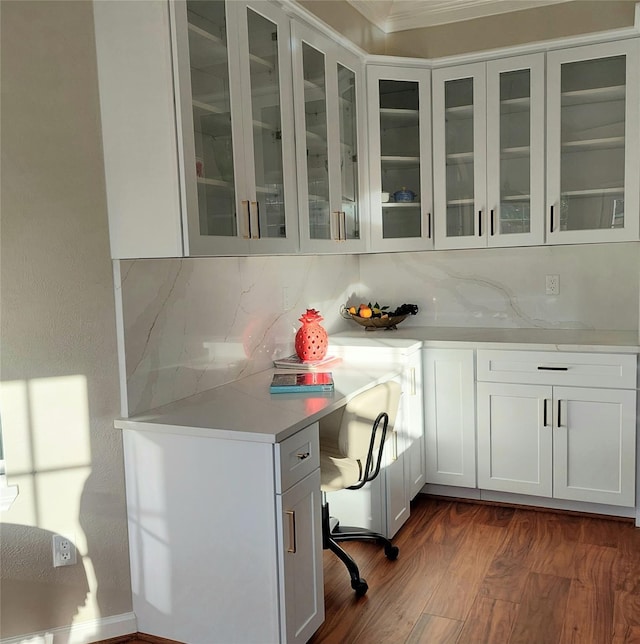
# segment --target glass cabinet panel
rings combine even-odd
[[[304,95],[304,104],[308,200],[309,234],[312,239],[331,239],[330,219],[331,218],[328,167],[329,162],[328,151],[327,98],[325,76],[326,63],[324,54],[307,43],[302,41],[302,56]]]
[[[346,240],[353,239],[359,239],[360,235],[358,200],[358,143],[357,120],[356,87],[356,74],[352,71],[338,62],[337,69],[339,114],[340,138],[341,191],[341,217],[338,223],[340,239]]]
[[[528,234],[531,229],[531,98],[531,72],[528,68],[501,73],[499,78],[500,104],[499,146],[500,164],[499,209],[496,226],[497,230],[490,231],[499,235]]]
[[[247,13],[249,40],[249,51],[253,146],[257,203],[253,203],[250,221],[253,227],[257,222],[258,231],[251,230],[251,237],[256,238],[285,238],[287,234],[285,218],[283,156],[282,143],[282,120],[280,100],[280,77],[278,53],[278,26],[270,20],[248,8]]]
[[[202,2],[189,0],[187,4],[188,38],[190,62],[192,103],[195,146],[195,165],[197,185],[200,235],[233,236],[238,235],[237,226],[231,116],[225,2]]]
[[[422,215],[419,191],[421,182],[420,142],[420,104],[419,83],[414,81],[388,80],[380,79],[379,86],[380,158],[382,189],[382,235],[383,239],[400,238],[420,238],[422,234]]]
[[[475,204],[474,103],[474,78],[462,78],[445,82],[444,94],[445,120],[445,144],[446,172],[445,176],[446,210],[446,236],[450,238],[472,236],[476,233],[474,220]]]
[[[614,56],[606,58],[566,63],[561,66],[560,165],[560,196],[559,211],[551,229],[563,231],[591,230],[609,228],[624,228],[625,224],[625,146],[626,56]]]

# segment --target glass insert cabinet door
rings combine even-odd
[[[468,248],[486,245],[486,101],[485,66],[482,62],[445,69],[433,70],[434,209],[436,220],[436,245],[440,248]]]
[[[363,249],[364,237],[361,229],[360,164],[362,139],[357,114],[361,93],[361,63],[349,52],[343,50],[330,40],[303,25],[294,23],[293,28],[294,53],[293,66],[295,113],[298,146],[297,153],[298,196],[300,207],[301,248],[307,252],[348,252]]]
[[[638,88],[639,43],[632,41],[615,42],[548,53],[548,167],[547,240],[558,243],[637,239],[639,230],[638,201],[638,126],[640,98]]]
[[[487,62],[487,193],[488,223],[486,232],[489,246],[506,246],[544,243],[544,54],[529,55]]]
[[[231,3],[220,0],[189,0],[173,4],[175,23],[184,160],[185,203],[188,225],[188,255],[293,251],[297,246],[297,223],[295,219],[295,176],[293,128],[293,97],[286,79],[290,79],[289,26],[285,14],[272,5],[256,3],[260,10],[241,0]]]
[[[368,103],[370,114],[370,190],[372,227],[371,233],[372,245],[375,249],[400,250],[424,250],[432,247],[432,234],[433,228],[431,207],[432,189],[431,182],[430,101],[430,72],[426,70],[400,69],[381,66],[368,68]]]

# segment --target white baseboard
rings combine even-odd
[[[124,614],[77,623],[66,627],[55,628],[45,631],[27,634],[16,637],[0,639],[0,644],[87,644],[115,637],[136,633],[137,629],[136,615],[132,612]]]

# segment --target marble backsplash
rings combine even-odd
[[[299,317],[306,308],[316,308],[324,315],[324,326],[331,333],[354,325],[339,316],[340,303],[373,300],[394,306],[404,303],[418,303],[421,313],[404,321],[403,326],[456,326],[638,330],[640,274],[640,243],[567,246],[334,256],[289,256],[138,260],[115,261],[120,341],[123,415],[133,415],[271,366],[272,358],[291,354]],[[545,296],[546,274],[560,275],[560,295]]]
[[[359,283],[358,257],[354,256],[271,256],[183,259],[125,260],[115,263],[116,296],[119,300],[120,316],[122,415],[129,416],[199,392],[271,366],[273,358],[294,353],[294,335],[300,324],[297,319],[308,308],[316,308],[324,317],[323,326],[332,333],[350,324],[339,316],[339,305],[354,294],[364,290]]]

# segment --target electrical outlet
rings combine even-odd
[[[62,535],[53,535],[52,539],[53,543],[53,566],[56,567],[72,565],[76,564],[77,562],[76,548],[72,540]]]
[[[559,279],[559,275],[546,275],[546,295],[559,295],[560,289]]]

